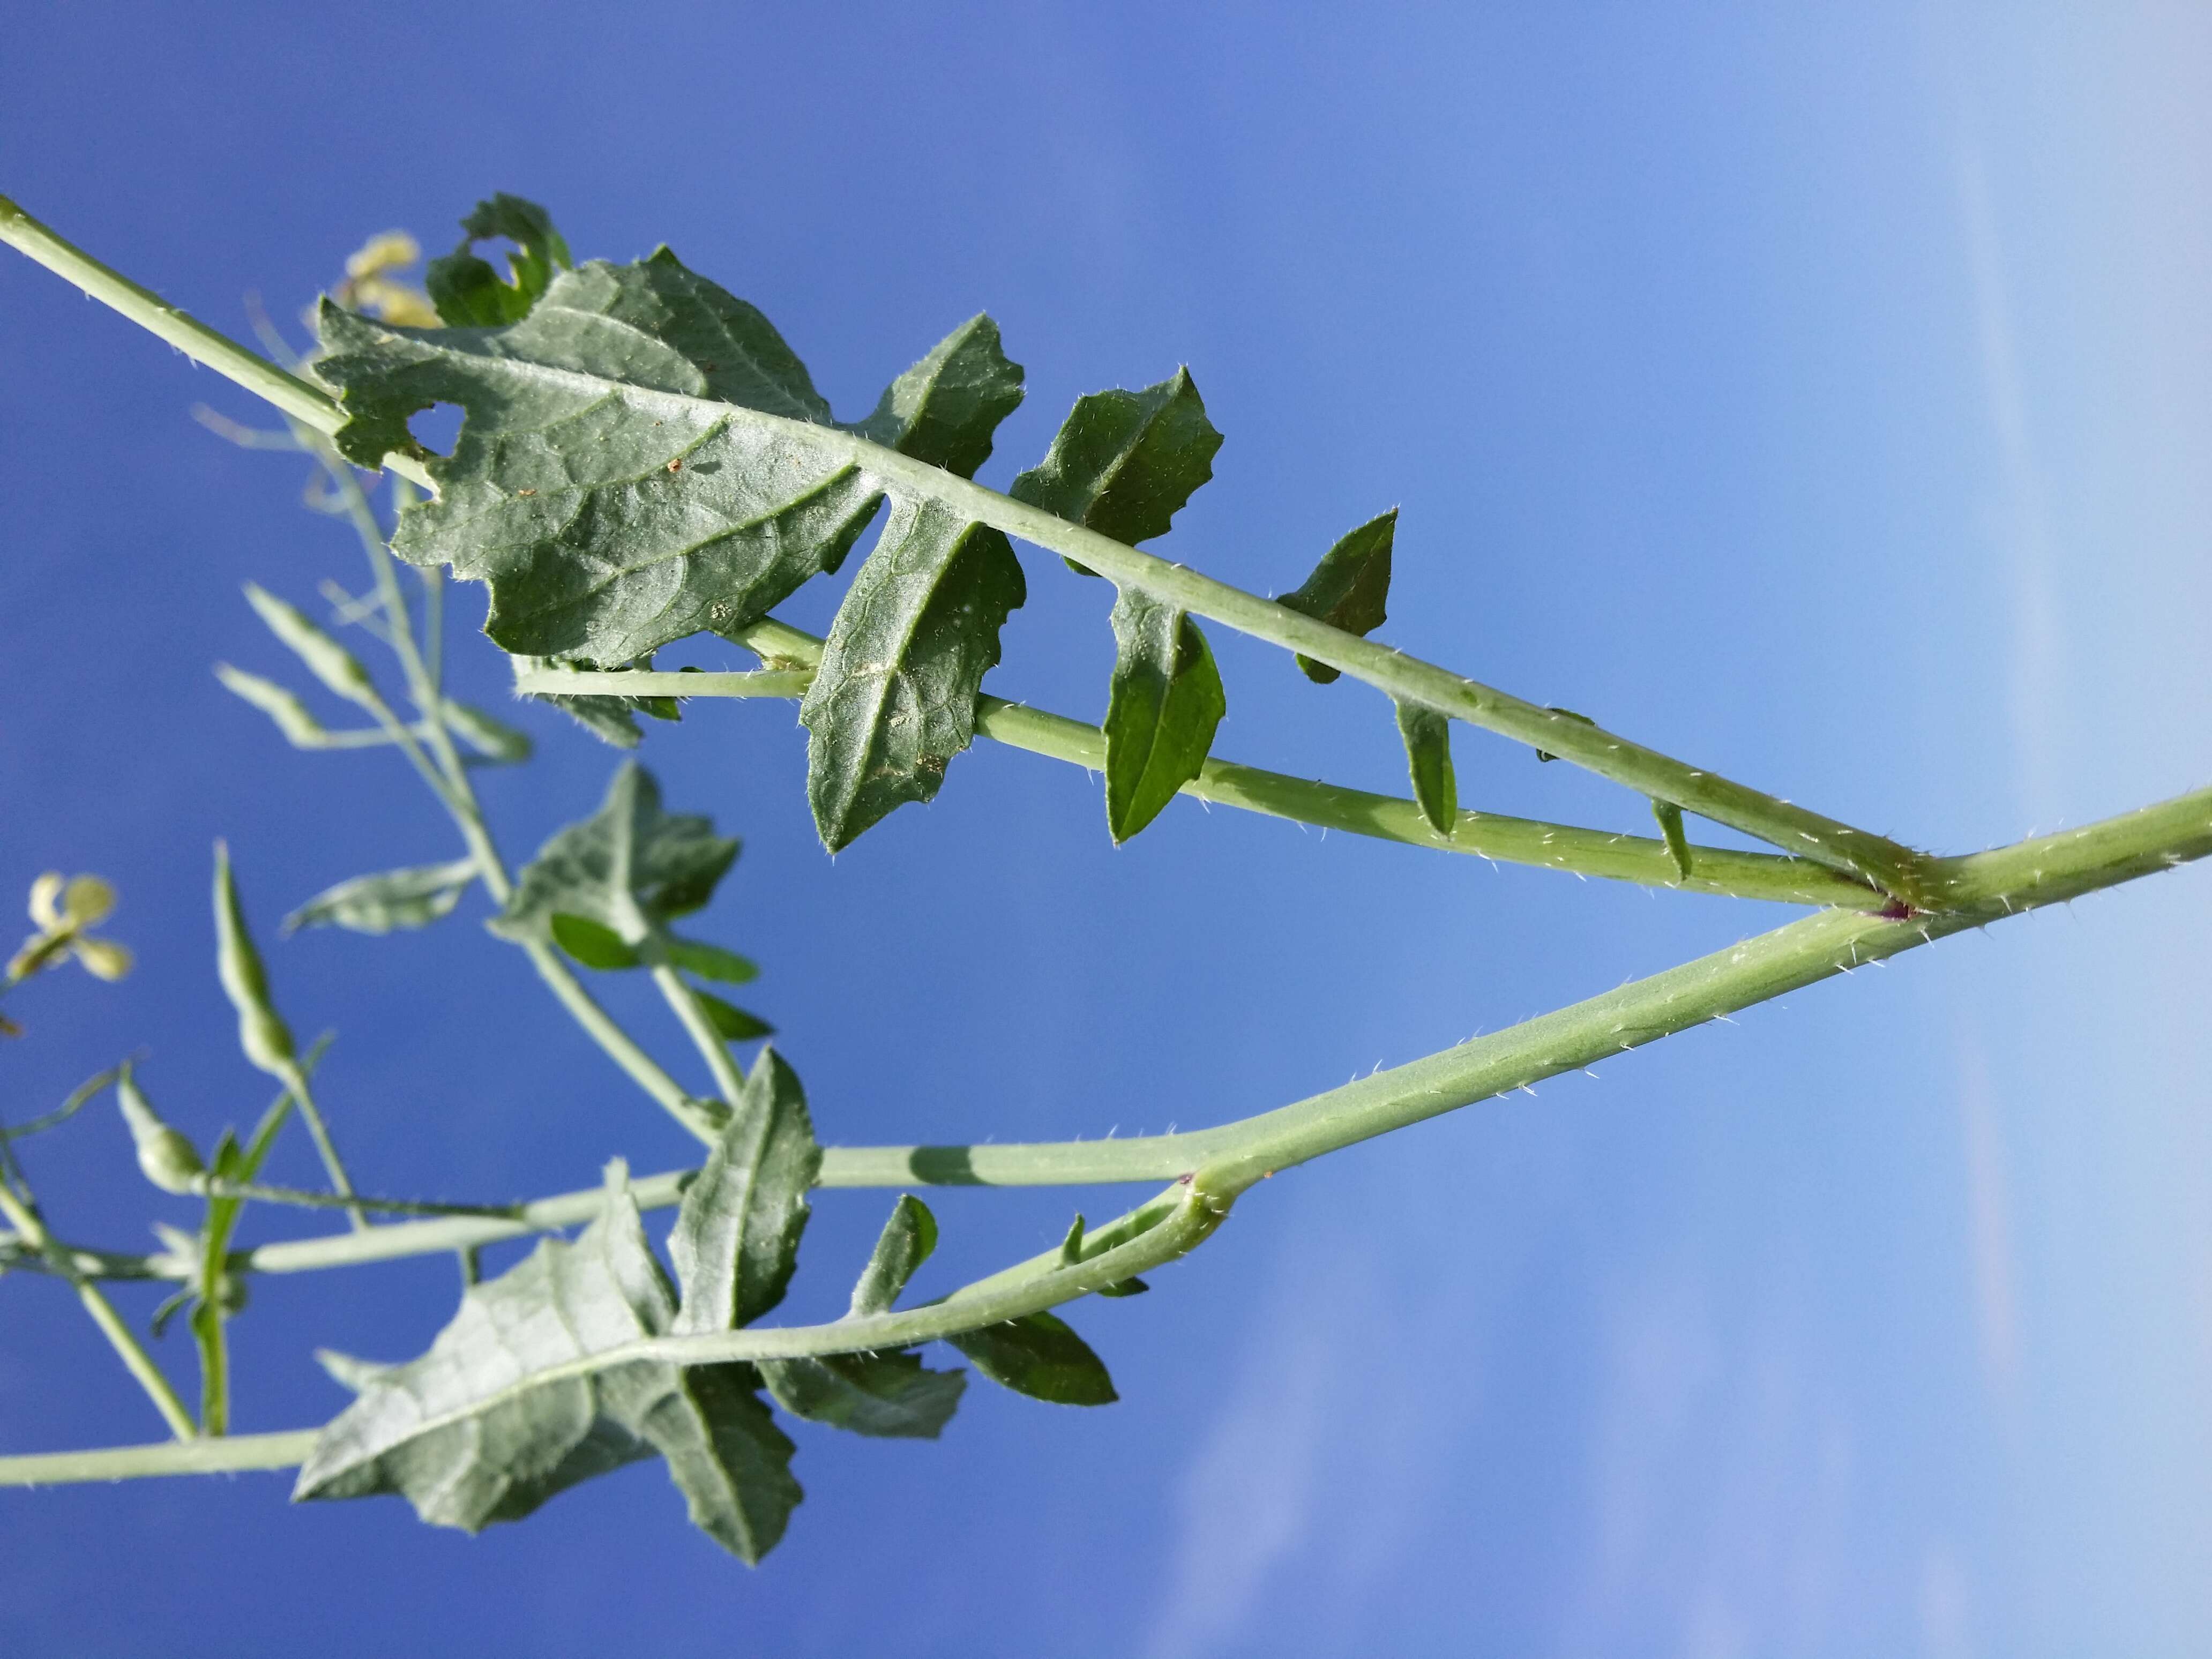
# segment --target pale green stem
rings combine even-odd
[[[374,1212],[422,1217],[465,1217],[514,1221],[520,1216],[522,1206],[511,1205],[457,1204],[374,1197],[356,1194],[343,1197],[285,1187],[203,1177],[194,1188],[212,1198],[255,1200],[313,1208],[357,1207]]]
[[[1929,908],[1922,882],[1924,856],[1892,840],[1837,822],[1631,742],[1601,727],[1504,693],[1134,549],[843,430],[673,393],[632,392],[641,401],[662,401],[714,419],[766,427],[800,450],[811,450],[838,465],[854,465],[915,498],[937,500],[964,516],[1058,553],[1086,568],[1184,610],[1327,664],[1389,695],[1519,740],[1632,788],[1829,866],[1851,872],[1917,908]],[[334,434],[346,419],[335,401],[165,303],[53,234],[3,197],[0,198],[0,238],[317,431]],[[429,475],[410,457],[386,455],[391,469],[434,489]],[[567,371],[539,368],[546,379],[567,378]],[[573,376],[592,391],[599,383]]]
[[[1700,847],[1687,876],[1665,842],[1474,811],[1460,811],[1452,836],[1439,835],[1414,802],[1209,758],[1182,793],[1200,800],[1376,839],[1646,885],[1775,902],[1877,910],[1892,901],[1851,876],[1805,859]],[[741,673],[641,671],[581,672],[537,668],[517,675],[517,690],[526,694],[791,698],[803,696],[813,678],[810,670]],[[976,732],[1000,743],[1097,771],[1105,766],[1105,738],[1099,727],[986,695],[977,697]],[[810,648],[817,658],[821,642],[780,623],[772,637],[756,627],[762,647],[789,659]]]
[[[0,241],[10,245],[199,363],[215,370],[299,422],[326,434],[345,424],[346,416],[329,395],[210,328],[65,240],[4,196],[0,196]],[[395,454],[385,458],[388,467],[428,489],[435,486],[420,463],[411,458]]]
[[[825,1148],[817,1185],[832,1188],[1085,1185],[1169,1180],[1196,1171],[1212,1190],[1234,1194],[1269,1172],[1441,1113],[1534,1083],[1966,928],[1975,927],[2212,854],[2212,788],[2086,827],[1937,865],[1936,880],[1962,908],[1942,916],[1899,921],[1831,909],[1647,979],[1274,1111],[1210,1129],[1170,1134],[1057,1143]],[[516,1221],[459,1219],[391,1224],[368,1235],[274,1243],[231,1258],[235,1270],[295,1273],[454,1249],[584,1222],[598,1212],[604,1192],[596,1188],[525,1204]],[[675,1205],[690,1172],[669,1171],[632,1182],[641,1208]],[[143,1277],[148,1260],[71,1249],[82,1271]]]
[[[734,1108],[742,1097],[744,1080],[725,1041],[708,1018],[692,990],[674,968],[660,962],[651,966],[652,978],[705,1061],[725,1103]]]
[[[324,1117],[314,1100],[305,1069],[294,1063],[283,1079],[295,1103],[336,1193],[349,1201],[355,1198],[354,1188]],[[356,1231],[366,1231],[370,1224],[357,1201],[347,1205],[350,1223]]]
[[[313,1429],[264,1434],[225,1437],[0,1458],[0,1486],[33,1486],[151,1477],[279,1470],[298,1467],[311,1452],[320,1431]]]
[[[57,1270],[69,1280],[89,1316],[179,1440],[191,1440],[198,1437],[198,1429],[173,1389],[100,1289],[80,1271],[74,1259],[65,1252],[52,1249],[52,1239],[37,1212],[0,1181],[0,1211],[27,1245],[46,1255]]]
[[[439,712],[442,707],[437,672],[416,645],[394,562],[380,525],[352,470],[326,441],[303,437],[338,491],[368,561],[410,696],[422,714],[424,738],[437,758],[434,768],[416,753],[410,756],[449,812],[494,902],[504,907],[513,893],[512,880],[486,823],[471,780]],[[522,945],[536,972],[580,1026],[637,1085],[707,1145],[716,1139],[715,1126],[685,1091],[599,1006],[550,945],[530,941]]]

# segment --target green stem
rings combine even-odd
[[[1163,1181],[1196,1172],[1211,1189],[1232,1195],[1271,1172],[1439,1114],[1522,1087],[1966,928],[1976,927],[2212,854],[2212,788],[2091,825],[1936,866],[1936,879],[1960,907],[1942,916],[1902,920],[1828,910],[1604,994],[1276,1110],[1213,1128],[1172,1134],[1075,1142],[825,1148],[817,1185],[832,1188],[964,1185],[1045,1186]],[[231,1258],[234,1270],[295,1273],[450,1250],[584,1222],[597,1213],[604,1192],[595,1188],[522,1205],[514,1221],[457,1219],[393,1224],[368,1234],[272,1243]],[[690,1171],[672,1171],[634,1181],[631,1189],[644,1209],[675,1205]],[[86,1270],[146,1277],[148,1260],[64,1247]]]
[[[222,1474],[284,1469],[298,1466],[310,1454],[320,1431],[304,1430],[267,1434],[235,1436],[0,1458],[0,1486],[31,1486],[171,1475]]]
[[[651,967],[652,978],[705,1061],[725,1103],[733,1109],[741,1099],[744,1083],[726,1042],[705,1013],[692,990],[674,968],[659,962]]]
[[[1923,855],[1889,839],[1837,822],[1629,741],[1602,728],[1511,696],[1130,547],[841,429],[671,393],[638,393],[691,408],[703,404],[718,418],[768,427],[793,444],[860,467],[911,495],[938,500],[965,516],[1057,553],[1092,571],[1189,611],[1333,666],[1388,694],[1530,744],[1658,800],[1668,802],[1819,863],[1855,874],[1917,908],[1926,908]],[[58,236],[5,198],[0,198],[1,239],[319,433],[336,433],[347,418],[333,399],[179,312]],[[384,464],[427,488],[435,488],[427,471],[410,458],[391,453]]]
[[[329,395],[185,313],[59,236],[9,198],[0,195],[0,242],[11,246],[204,366],[210,368],[303,424],[327,435],[344,425],[348,417]],[[435,486],[419,461],[395,453],[386,458],[386,465],[428,489]]]
[[[1666,842],[1473,811],[1460,812],[1452,836],[1439,835],[1414,802],[1210,758],[1182,792],[1194,799],[1366,837],[1645,885],[1775,902],[1879,910],[1890,902],[1863,882],[1809,860],[1699,847],[1688,875]],[[802,696],[811,682],[811,670],[730,673],[623,671],[586,672],[541,669],[519,673],[516,690],[526,694],[793,698]],[[1099,727],[987,695],[977,697],[977,732],[1017,749],[1100,771],[1105,767],[1104,734]],[[771,636],[759,625],[744,632],[781,659],[818,659],[821,641],[779,623]]]
[[[283,1080],[298,1109],[336,1193],[346,1200],[351,1224],[358,1231],[366,1231],[369,1225],[362,1206],[356,1201],[353,1185],[338,1152],[325,1118],[314,1099],[305,1069],[295,1063]]]
[[[204,1177],[198,1189],[214,1198],[257,1200],[310,1208],[357,1207],[368,1211],[422,1217],[466,1217],[512,1221],[520,1218],[521,1206],[511,1205],[452,1204],[428,1200],[399,1200],[354,1194],[344,1197],[285,1187]]]
[[[100,1289],[80,1272],[73,1256],[55,1248],[42,1219],[32,1207],[0,1181],[0,1211],[26,1244],[40,1251],[71,1285],[88,1316],[179,1441],[197,1438],[198,1429],[173,1389]]]

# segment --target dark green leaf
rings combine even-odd
[[[983,676],[1000,659],[999,635],[1006,616],[1027,597],[1021,568],[1003,534],[966,521],[933,501],[898,503],[878,544],[860,569],[837,613],[799,718],[810,730],[808,792],[818,832],[830,851],[839,850],[902,803],[933,799],[950,759],[973,739],[975,698]]]
[[[792,1449],[755,1392],[758,1376],[744,1364],[681,1369],[648,1360],[540,1382],[532,1375],[671,1328],[674,1299],[645,1238],[634,1200],[617,1170],[601,1216],[572,1244],[550,1238],[510,1272],[465,1291],[459,1312],[421,1358],[362,1377],[359,1398],[324,1430],[296,1481],[295,1500],[402,1493],[425,1521],[475,1531],[493,1522],[522,1518],[554,1494],[615,1467],[660,1452],[699,1525],[744,1559],[753,1562],[775,1543],[801,1494],[787,1471]]]
[[[544,292],[556,269],[568,270],[573,263],[568,246],[540,206],[503,192],[479,204],[462,223],[465,237],[454,253],[432,261],[426,270],[426,287],[442,321],[450,325],[495,325],[520,319]],[[475,242],[501,238],[515,242],[518,251],[510,258],[508,277],[503,282],[491,265],[471,252]]]
[[[725,949],[708,944],[672,937],[664,941],[663,950],[669,963],[700,977],[726,983],[744,983],[758,977],[759,969],[750,960]]]
[[[954,1413],[965,1387],[964,1372],[929,1370],[910,1350],[762,1362],[759,1367],[773,1399],[793,1414],[868,1437],[935,1438]]]
[[[447,698],[441,704],[446,726],[483,760],[498,763],[518,763],[529,759],[534,749],[528,735],[475,707]]]
[[[1692,857],[1685,829],[1681,808],[1674,803],[1655,799],[1650,802],[1653,812],[1680,876],[1686,879],[1692,874]]]
[[[927,1205],[912,1194],[901,1194],[884,1227],[870,1258],[852,1293],[849,1316],[860,1318],[889,1311],[915,1272],[934,1250],[939,1235],[938,1224]]]
[[[1547,707],[1547,712],[1562,716],[1586,726],[1595,726],[1598,723],[1589,717],[1568,709],[1554,707]],[[1535,750],[1535,757],[1540,763],[1549,763],[1556,759],[1556,756],[1538,747]]]
[[[702,629],[732,634],[757,620],[816,573],[836,569],[879,508],[883,487],[862,469],[854,441],[836,428],[804,368],[757,311],[687,270],[665,249],[631,266],[592,263],[558,276],[525,319],[503,327],[404,330],[325,306],[317,374],[342,390],[349,420],[336,441],[356,459],[417,450],[406,428],[412,414],[441,403],[459,404],[465,416],[452,456],[427,458],[440,495],[402,515],[393,549],[417,564],[450,563],[457,575],[490,585],[489,636],[511,652],[623,664]]]
[[[505,912],[489,924],[495,934],[519,941],[550,939],[556,914],[580,917],[611,930],[624,944],[635,947],[664,922],[704,906],[739,851],[737,841],[714,836],[710,821],[703,817],[664,814],[659,788],[650,773],[629,761],[618,768],[599,812],[555,834],[522,872]]]
[[[775,1028],[766,1021],[712,994],[694,989],[691,994],[724,1042],[747,1042],[773,1035]]]
[[[281,929],[288,934],[301,928],[333,925],[366,934],[381,935],[397,929],[420,928],[451,913],[477,871],[472,858],[442,864],[404,869],[351,878],[316,895],[283,920]]]
[[[720,1332],[750,1323],[781,1302],[794,1267],[799,1243],[811,1211],[805,1200],[821,1161],[799,1080],[780,1054],[763,1048],[706,1165],[686,1188],[669,1244],[684,1294],[672,1328],[680,1333]]]
[[[1443,714],[1414,703],[1400,701],[1395,703],[1397,721],[1407,753],[1413,792],[1425,817],[1437,834],[1449,836],[1454,833],[1458,811],[1455,775],[1450,750],[1450,720]]]
[[[1301,586],[1277,600],[1283,605],[1347,632],[1364,636],[1387,620],[1385,607],[1390,580],[1397,509],[1394,508],[1351,531],[1333,545]],[[1339,678],[1340,670],[1299,654],[1296,662],[1307,677],[1320,684]]]
[[[547,924],[551,939],[559,948],[581,965],[604,971],[624,970],[640,966],[642,959],[637,951],[611,928],[581,915],[557,912],[550,916]]]
[[[998,327],[988,316],[979,315],[961,326],[890,385],[870,416],[852,428],[872,441],[969,478],[990,455],[994,428],[1023,401],[1023,369],[1004,357]]]
[[[1106,748],[1106,798],[1109,831],[1115,842],[1125,842],[1147,825],[1201,769],[1225,708],[1225,694],[1208,645],[1194,621],[1184,612],[1130,587],[1120,591],[1110,618],[1118,648],[1103,726]]]
[[[1174,515],[1212,475],[1211,460],[1224,440],[1212,424],[1186,368],[1170,379],[1135,392],[1120,388],[1079,397],[1040,466],[1018,475],[1008,492],[1014,497],[1130,545],[1167,532]],[[1071,560],[1069,565],[1082,574],[1094,574]]]
[[[1106,1297],[1117,1298],[1147,1293],[1151,1288],[1146,1281],[1134,1276],[1100,1288],[1095,1294]]]
[[[1068,1325],[1050,1313],[1040,1312],[948,1339],[985,1376],[1013,1391],[1054,1403],[1089,1406],[1109,1404],[1118,1398],[1104,1365]]]

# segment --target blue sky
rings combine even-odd
[[[0,70],[0,190],[204,319],[241,327],[249,289],[290,317],[369,232],[404,225],[433,246],[491,189],[544,201],[583,257],[675,250],[769,313],[846,416],[958,320],[989,309],[1030,382],[984,481],[1032,463],[1075,395],[1191,368],[1227,445],[1164,551],[1249,588],[1284,591],[1347,526],[1401,507],[1391,642],[1837,815],[1948,851],[2119,811],[2212,777],[2212,678],[2201,643],[2212,525],[2212,24],[2189,6],[1707,8],[991,7],[381,7],[356,15],[89,4],[15,23]],[[2186,1652],[2212,1627],[2212,1222],[2203,875],[2191,871],[1873,969],[1272,1182],[1150,1297],[1076,1310],[1126,1398],[1083,1413],[977,1390],[938,1445],[798,1435],[807,1499],[782,1550],[750,1574],[690,1532],[661,1474],[631,1469],[473,1541],[421,1528],[397,1501],[289,1510],[275,1477],[0,1496],[9,1626],[23,1652],[766,1651],[1632,1654]],[[702,707],[644,750],[671,801],[746,839],[711,929],[767,967],[757,993],[834,1140],[1038,1139],[1222,1121],[1422,1054],[1779,922],[1786,913],[1362,844],[1183,803],[1117,852],[1082,775],[988,744],[833,864],[811,841],[788,705]],[[458,850],[398,764],[285,751],[207,667],[281,668],[235,590],[253,579],[303,603],[356,561],[341,528],[298,509],[299,464],[224,447],[186,418],[195,399],[252,419],[252,402],[12,256],[0,263],[2,887],[56,866],[111,876],[140,970],[119,988],[56,978],[15,999],[4,1106],[21,1118],[128,1050],[169,1115],[203,1139],[262,1105],[210,971],[208,844],[228,835],[262,924],[337,878]],[[419,937],[301,936],[270,953],[294,1023],[338,1030],[325,1092],[364,1185],[494,1199],[587,1185],[607,1155],[672,1168],[689,1143],[571,1032],[473,910]],[[342,1403],[307,1352],[414,1352],[451,1310],[453,1269],[437,1262],[260,1284],[238,1331],[241,1427],[295,1427]],[[0,1358],[0,1449],[151,1438],[159,1426],[57,1285],[10,1279]],[[1387,788],[1401,772],[1387,708],[1215,630],[1231,702],[1218,753]],[[1036,556],[992,689],[1096,719],[1110,654],[1103,591]],[[106,1106],[32,1152],[40,1194],[70,1234],[129,1248],[155,1213]],[[951,1193],[934,1289],[1036,1249],[1126,1194]],[[1643,804],[1495,738],[1459,737],[1464,804],[1635,829]],[[511,858],[597,801],[613,754],[528,711],[540,759],[488,788]],[[834,1310],[884,1195],[819,1198],[793,1316]],[[453,672],[492,701],[505,670],[465,632]]]

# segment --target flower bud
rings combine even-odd
[[[186,1136],[161,1119],[136,1082],[127,1064],[121,1069],[116,1085],[118,1103],[134,1140],[139,1167],[149,1182],[164,1192],[183,1194],[197,1192],[205,1168],[199,1154]]]

